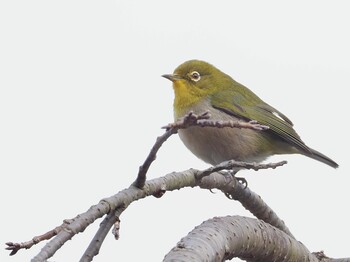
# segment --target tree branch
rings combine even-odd
[[[252,169],[256,171],[260,170],[261,169],[267,169],[271,168],[274,169],[277,167],[287,164],[287,161],[283,161],[275,163],[261,164],[244,162],[229,160],[230,161],[226,161],[202,171],[198,174],[197,173],[197,178],[200,179],[205,176],[214,172],[216,172],[224,170],[234,170],[238,168],[241,169]]]
[[[256,217],[277,228],[284,232],[291,237],[294,238],[293,235],[285,224],[283,220],[279,218],[275,212],[266,204],[260,196],[243,185],[233,176],[228,174],[216,173],[212,173],[207,181],[206,177],[202,179],[200,187],[203,188],[211,189],[214,187],[220,190],[227,196],[231,199],[239,201],[245,209],[246,209],[250,212]],[[213,181],[217,182],[213,185]]]
[[[21,249],[30,249],[32,246],[45,240],[48,240],[52,238],[65,228],[66,225],[70,223],[70,220],[66,219],[68,220],[64,220],[62,224],[51,230],[41,235],[33,237],[31,240],[24,242],[20,243],[16,243],[10,242],[4,243],[7,245],[6,250],[11,250],[10,255],[10,256],[14,255]]]
[[[257,121],[253,120],[248,122],[238,121],[229,121],[213,120],[209,120],[210,116],[210,112],[205,112],[201,114],[197,115],[190,111],[188,114],[174,123],[169,124],[163,128],[167,130],[175,128],[176,129],[185,129],[191,126],[208,127],[225,128],[223,127],[238,128],[245,128],[260,131],[269,129],[269,127],[264,125],[259,124]]]
[[[185,237],[180,240],[177,244],[165,257],[163,262],[178,261],[189,261],[193,262],[210,261],[222,261],[229,260],[236,257],[249,261],[270,262],[270,261],[327,262],[350,262],[350,258],[333,259],[326,256],[323,251],[312,253],[300,242],[265,222],[257,219],[239,216],[229,216],[225,217],[217,217],[208,220],[196,227]]]
[[[102,242],[106,234],[119,216],[132,202],[155,194],[161,191],[172,191],[187,187],[194,187],[198,186],[205,189],[218,189],[236,198],[240,201],[244,200],[242,204],[244,206],[254,214],[258,214],[258,216],[265,216],[267,221],[272,221],[271,224],[276,225],[282,224],[286,228],[282,231],[288,232],[289,231],[284,224],[264,202],[258,195],[246,188],[231,175],[225,175],[215,172],[199,180],[195,176],[203,171],[191,169],[181,172],[175,172],[162,177],[147,181],[142,190],[132,186],[108,198],[101,200],[97,205],[93,206],[84,213],[79,215],[68,224],[50,241],[45,245],[37,256],[32,259],[32,261],[45,261],[54,255],[56,251],[75,235],[85,230],[92,222],[106,214],[109,214],[106,219],[106,223],[101,223],[100,228],[91,244],[96,243],[96,239]],[[90,261],[97,254],[101,244],[96,247],[88,248],[80,261]],[[110,212],[116,209],[118,213]],[[341,262],[350,261],[347,258]],[[293,238],[290,232],[289,234],[291,239]],[[265,208],[258,208],[262,205]],[[103,230],[103,234],[98,232]]]
[[[309,252],[303,244],[267,223],[256,219],[237,216],[228,216],[226,217],[216,217],[206,221],[194,229],[175,246],[164,258],[163,262],[174,261],[223,261],[238,257],[245,260],[254,261],[306,261],[317,262],[319,261],[315,255]]]
[[[119,217],[126,208],[133,202],[152,195],[156,197],[160,197],[167,191],[177,190],[186,187],[194,187],[198,186],[205,189],[218,189],[231,199],[237,200],[254,215],[284,232],[287,236],[288,241],[293,241],[294,237],[284,223],[274,212],[271,208],[266,205],[260,197],[249,189],[245,187],[232,175],[222,171],[223,170],[251,169],[255,170],[269,168],[274,168],[284,165],[285,161],[277,163],[263,164],[249,163],[233,161],[228,161],[202,171],[192,169],[181,172],[172,173],[160,178],[146,181],[146,175],[151,164],[156,159],[156,155],[159,149],[166,140],[180,129],[192,126],[224,128],[222,127],[239,128],[248,128],[256,130],[265,130],[269,128],[261,125],[254,121],[247,123],[243,122],[225,121],[226,122],[209,120],[209,113],[197,115],[190,113],[176,122],[165,127],[166,131],[162,136],[158,137],[145,161],[139,170],[137,178],[131,186],[108,198],[103,199],[84,213],[79,215],[56,228],[40,236],[34,238],[30,241],[18,244],[9,241],[7,249],[12,250],[11,254],[15,254],[19,249],[28,248],[41,241],[51,239],[42,249],[39,253],[32,261],[45,261],[49,258],[69,240],[75,235],[85,230],[89,225],[102,216],[107,215],[101,224],[90,244],[83,255],[80,261],[91,261],[99,252],[101,246],[107,234],[113,225],[115,225],[113,232],[117,240],[119,237]],[[320,251],[311,257],[319,257]],[[225,256],[230,257],[232,254],[225,253]],[[252,240],[247,239],[248,243]],[[350,261],[346,259],[341,261]]]
[[[114,210],[119,210],[117,217],[133,202],[152,195],[156,195],[158,192],[171,191],[187,187],[194,187],[198,186],[205,189],[218,189],[228,194],[237,195],[242,198],[247,197],[247,202],[251,202],[251,204],[243,202],[242,204],[247,208],[252,208],[252,213],[260,213],[255,210],[261,210],[255,205],[260,205],[264,203],[260,197],[241,184],[231,175],[227,176],[216,172],[204,177],[200,181],[195,176],[202,171],[191,169],[181,172],[177,172],[171,173],[163,177],[147,181],[143,189],[141,189],[131,186],[108,198],[101,200],[97,205],[93,206],[84,213],[79,215],[50,241],[46,244],[40,252],[32,261],[42,261],[49,258],[54,255],[57,250],[66,242],[72,238],[77,233],[82,232],[92,223],[97,219],[109,213]],[[112,215],[109,215],[106,222],[101,223],[99,231],[106,232],[102,234],[98,233],[96,238],[102,240],[113,224]],[[268,221],[276,221],[277,215],[265,204],[263,209]],[[92,252],[88,251],[89,255],[98,253],[99,247]],[[280,224],[284,225],[283,221],[275,224]],[[283,229],[287,232],[289,230]],[[277,221],[281,221],[279,218]]]

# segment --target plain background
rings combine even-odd
[[[350,177],[348,161],[349,135],[348,108],[349,100],[350,72],[349,3],[345,1],[159,1],[0,1],[0,138],[1,208],[0,243],[26,241],[60,224],[62,220],[83,212],[103,198],[114,194],[131,184],[157,136],[163,133],[160,127],[173,121],[172,110],[173,93],[170,82],[159,76],[171,72],[184,61],[195,58],[208,61],[251,89],[262,98],[292,119],[298,132],[307,144],[336,160],[341,166],[337,170],[302,156],[274,156],[267,161],[288,160],[288,165],[274,170],[242,172],[252,190],[259,194],[285,222],[294,235],[312,251],[324,250],[331,257],[350,257],[349,192]],[[159,261],[180,239],[201,222],[214,216],[237,215],[251,216],[238,202],[228,200],[223,194],[197,189],[187,189],[165,194],[161,199],[150,197],[132,204],[121,216],[120,240],[115,241],[110,233],[95,261]],[[175,135],[161,149],[148,174],[149,178],[160,177],[170,172],[194,168],[203,169],[208,166],[191,154]],[[77,261],[98,227],[99,221],[67,243],[50,261]],[[29,261],[44,245],[40,244],[11,258],[3,248],[0,252],[0,261]]]

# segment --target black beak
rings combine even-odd
[[[165,74],[161,76],[173,82],[177,80],[183,79],[178,75],[174,74]]]

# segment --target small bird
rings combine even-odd
[[[198,115],[207,111],[211,114],[211,119],[223,121],[231,120],[248,121],[255,120],[260,124],[268,126],[269,130],[261,131],[249,129],[205,127],[192,126],[186,129],[180,129],[178,133],[185,146],[197,157],[212,165],[216,165],[224,161],[231,160],[250,162],[261,162],[271,155],[280,154],[301,154],[322,162],[334,168],[338,167],[337,163],[323,154],[307,146],[293,128],[293,123],[282,113],[262,100],[250,90],[207,62],[196,60],[190,60],[177,67],[173,74],[166,74],[162,76],[172,81],[175,95],[174,104],[174,114],[175,120],[183,117],[191,111]]]

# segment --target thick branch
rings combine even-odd
[[[231,199],[239,201],[242,205],[245,208],[249,211],[256,217],[277,228],[284,232],[291,237],[294,238],[293,235],[285,224],[283,220],[279,218],[275,212],[267,205],[259,195],[252,191],[247,187],[238,182],[236,178],[228,174],[212,173],[209,178],[206,177],[202,179],[200,187],[210,189],[214,187],[220,190],[227,196]],[[217,182],[213,185],[213,181]],[[201,171],[199,174],[202,175]]]
[[[272,261],[307,261],[318,262],[319,260],[314,254],[310,253],[304,245],[287,235],[283,232],[260,220],[245,217],[235,216],[229,216],[227,217],[218,217],[206,221],[194,229],[185,237],[166,255],[163,261],[199,261],[223,261],[237,257],[251,261],[259,261],[263,262]]]
[[[245,189],[233,176],[226,176],[219,173],[213,173],[208,176],[198,180],[195,175],[202,171],[192,169],[182,172],[172,173],[160,178],[157,178],[146,182],[144,188],[140,189],[133,186],[123,190],[111,197],[101,200],[99,204],[93,206],[87,211],[76,218],[63,230],[58,233],[56,237],[46,244],[38,255],[32,261],[41,261],[47,259],[55,254],[55,253],[63,244],[69,240],[76,234],[84,231],[86,227],[87,227],[97,219],[103,216],[113,210],[116,210],[121,208],[126,209],[132,202],[151,195],[156,195],[160,192],[177,190],[182,188],[199,186],[206,189],[219,189],[228,194],[232,194],[237,191],[237,195],[242,196],[247,193],[249,201],[260,204],[263,202],[260,197],[252,192],[247,188]],[[104,233],[109,230],[113,223],[107,223],[102,225],[106,228],[101,229]],[[264,210],[269,214],[274,214],[272,210],[265,204]],[[91,254],[97,254],[98,250],[94,250]],[[253,203],[252,207],[257,209]]]

